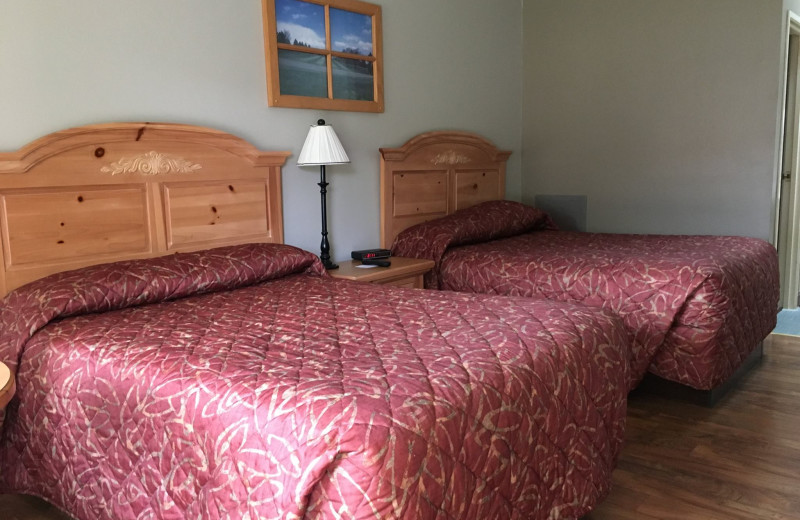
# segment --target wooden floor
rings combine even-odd
[[[0,495],[0,519],[7,520],[69,520],[68,516],[46,502],[35,497],[19,495]]]
[[[614,476],[614,487],[605,502],[583,520],[673,519],[688,520],[717,520],[800,519],[800,337],[772,336],[765,342],[765,355],[762,365],[753,370],[736,389],[711,409],[647,395],[631,395],[627,428],[627,443]],[[0,519],[19,520],[63,520],[63,516],[39,500],[0,495]]]
[[[800,337],[773,335],[766,340],[763,363],[747,375],[738,387],[711,409],[635,393],[630,397],[625,448],[613,476],[613,488],[606,500],[584,520],[670,519],[693,520],[717,520],[800,519]]]

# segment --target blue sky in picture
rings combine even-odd
[[[284,31],[289,33],[292,42],[296,40],[315,48],[325,49],[325,31],[324,6],[298,0],[275,0],[276,19],[278,32]],[[368,55],[372,53],[372,21],[370,16],[339,9],[331,8],[330,13],[332,51],[357,50],[359,54]]]
[[[331,37],[333,50],[352,52],[357,49],[355,53],[363,55],[371,55],[372,51],[372,21],[371,17],[366,15],[349,11],[332,8],[330,9]]]

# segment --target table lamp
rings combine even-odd
[[[326,181],[326,165],[350,163],[350,161],[339,140],[334,130],[330,125],[326,125],[324,119],[318,119],[317,125],[311,126],[297,161],[298,166],[320,166],[320,192],[321,198],[322,234],[320,258],[326,269],[335,269],[339,266],[330,261],[330,246],[328,238],[327,222],[326,196],[328,183]]]

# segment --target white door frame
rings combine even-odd
[[[800,81],[795,81],[795,98],[793,114],[786,113],[786,101],[790,94],[787,90],[789,65],[789,44],[791,36],[800,36],[800,17],[789,10],[784,50],[784,71],[788,76],[783,78],[782,115],[778,145],[780,149],[777,159],[778,164],[775,185],[775,208],[773,232],[774,246],[779,247],[779,237],[781,205],[781,197],[789,196],[788,220],[786,224],[787,238],[784,243],[786,251],[779,251],[779,254],[785,254],[785,272],[782,277],[784,282],[782,308],[792,309],[798,307],[798,295],[800,291],[800,222],[800,177],[800,127]],[[784,164],[785,125],[792,124],[793,132],[791,145],[790,164]],[[788,193],[782,193],[782,176],[784,171],[792,171],[792,177],[788,185]],[[800,72],[800,68],[794,69]]]

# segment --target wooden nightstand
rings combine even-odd
[[[15,380],[13,375],[8,367],[4,363],[0,362],[0,410],[3,410],[14,395],[16,389],[15,386]]]
[[[338,278],[410,288],[423,288],[423,275],[434,267],[434,261],[430,260],[399,257],[392,256],[388,259],[391,263],[391,267],[382,267],[360,268],[361,262],[356,260],[340,263],[339,269],[327,271],[331,276]]]

